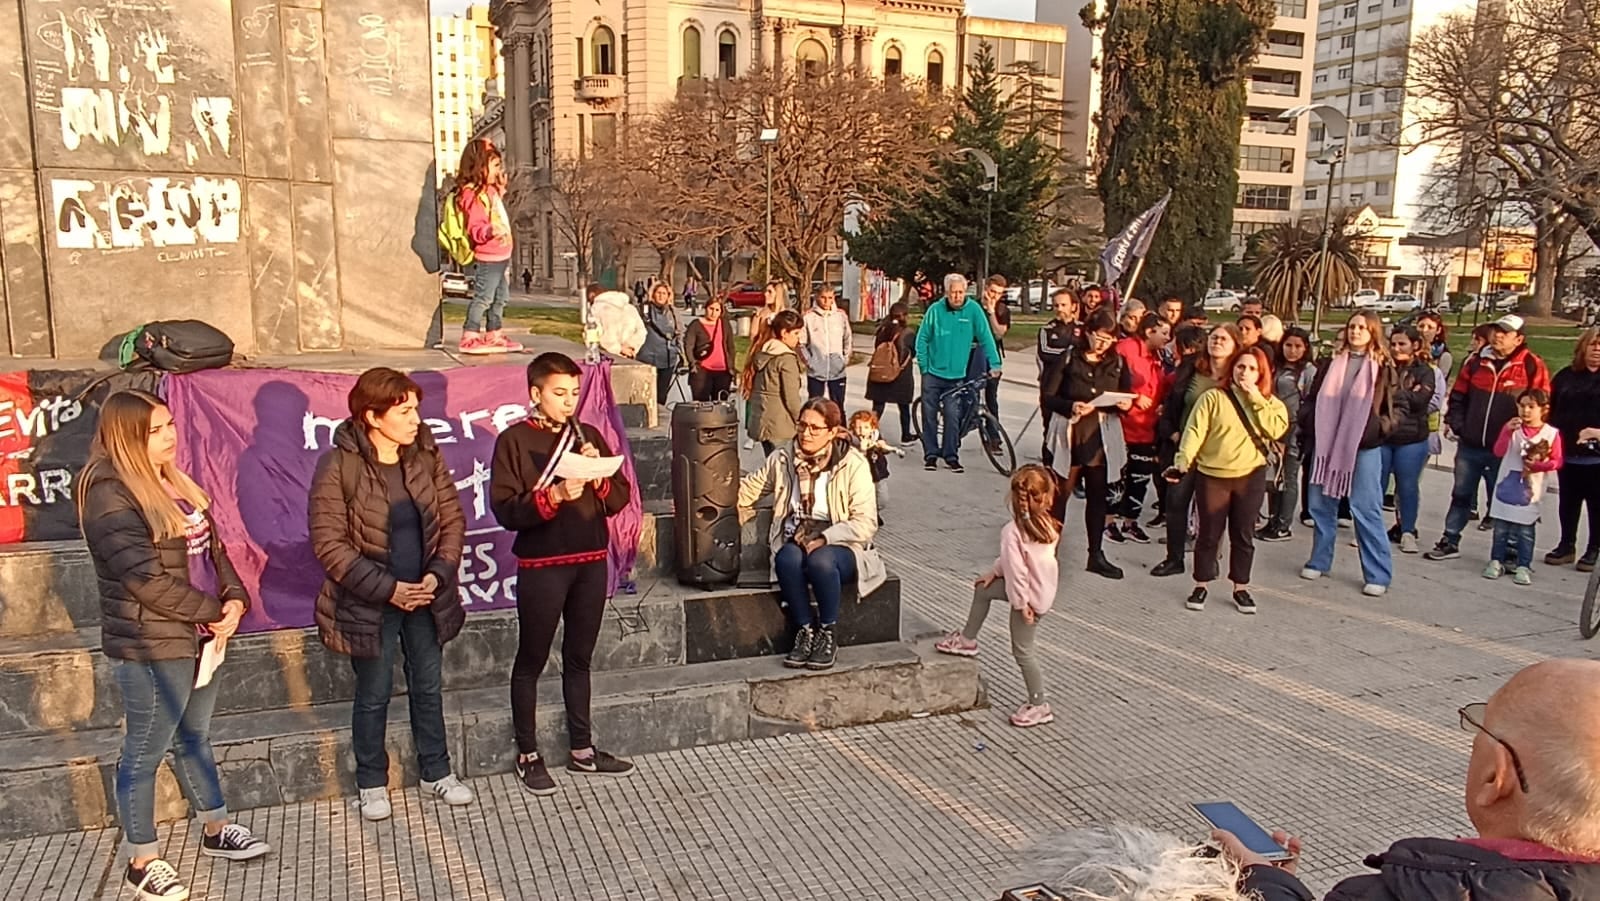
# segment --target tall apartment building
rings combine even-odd
[[[1097,122],[1101,106],[1101,78],[1098,63],[1101,50],[1100,34],[1084,27],[1080,15],[1084,0],[1036,0],[1035,18],[1040,22],[1059,24],[1065,28],[1064,66],[1062,96],[1068,116],[1063,125],[1062,147],[1069,160],[1079,165],[1088,166],[1092,164],[1098,136]],[[1105,0],[1091,0],[1098,9],[1103,9]]]
[[[1060,87],[1066,34],[1060,26],[964,16],[963,0],[839,0],[823,5],[810,0],[590,0],[580,4],[557,0],[501,0],[491,8],[507,71],[504,111],[498,122],[481,122],[486,129],[503,128],[510,165],[531,171],[536,183],[547,182],[554,160],[623,139],[628,118],[670,101],[684,80],[734,78],[760,67],[801,70],[842,65],[879,75],[904,74],[949,91],[963,86],[965,66],[980,42],[991,42],[1002,67],[1016,60],[1036,61]],[[552,210],[542,210],[531,233],[518,233],[519,264],[527,264],[541,281],[559,284],[567,273],[559,258],[562,243]]]
[[[1277,15],[1247,79],[1247,106],[1241,132],[1238,170],[1239,182],[1231,234],[1234,257],[1240,257],[1250,236],[1274,224],[1298,219],[1302,211],[1302,186],[1307,177],[1307,162],[1304,150],[1304,121],[1286,121],[1279,117],[1284,111],[1310,102],[1317,0],[1277,0]]]
[[[1408,52],[1412,40],[1447,13],[1471,9],[1471,0],[1329,0],[1318,16],[1317,41],[1312,101],[1329,104],[1344,113],[1350,121],[1345,152],[1331,189],[1334,208],[1371,206],[1378,215],[1399,218],[1411,230],[1425,230],[1428,218],[1424,197],[1439,150],[1429,145],[1415,146],[1419,101],[1409,89]],[[1326,198],[1328,169],[1320,166],[1307,177],[1301,198],[1306,204],[1320,206]],[[1315,159],[1334,144],[1321,126],[1313,123],[1307,137],[1307,153]]]
[[[472,138],[475,118],[483,107],[486,81],[494,70],[485,68],[485,62],[493,63],[493,34],[471,16],[476,11],[484,26],[488,26],[486,8],[474,7],[464,16],[432,17],[431,24],[433,75],[433,128],[436,163],[441,177],[455,174],[463,148]],[[487,52],[484,47],[485,36],[490,40]]]

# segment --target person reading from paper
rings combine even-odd
[[[78,512],[96,576],[100,600],[102,653],[111,660],[124,711],[124,738],[113,783],[127,864],[121,880],[142,901],[183,901],[190,893],[176,869],[161,857],[155,818],[156,772],[170,749],[180,790],[203,825],[201,854],[240,862],[267,854],[271,847],[245,827],[230,820],[209,735],[212,715],[223,679],[216,675],[196,688],[197,663],[204,643],[224,643],[234,635],[251,603],[218,535],[209,512],[212,498],[177,466],[178,431],[171,412],[161,399],[143,391],[117,391],[103,403],[86,465],[79,476]]]
[[[607,478],[584,480],[558,477],[559,464],[568,452],[593,457],[612,457],[612,451],[596,427],[576,420],[582,371],[570,357],[549,351],[536,357],[526,370],[531,410],[529,418],[498,435],[491,467],[490,497],[492,514],[501,526],[516,533],[512,548],[518,560],[516,592],[519,642],[510,682],[513,727],[517,749],[516,771],[523,789],[538,796],[555,794],[555,784],[538,750],[536,719],[537,682],[550,654],[558,624],[565,623],[561,675],[570,751],[567,772],[580,775],[630,776],[635,765],[595,747],[591,727],[591,663],[607,601],[608,518],[624,511],[633,488],[620,468]]]

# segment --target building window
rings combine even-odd
[[[1351,19],[1356,16],[1357,8],[1354,4],[1343,8],[1342,18],[1347,19]]]
[[[1374,195],[1380,197],[1386,197],[1390,195],[1390,183],[1386,181],[1380,181],[1375,183],[1374,188]]]
[[[1367,122],[1357,123],[1355,133],[1357,137],[1365,137],[1370,135],[1371,129],[1371,123]]]
[[[1349,196],[1349,202],[1354,205],[1358,205],[1364,202],[1364,192],[1352,192]]]
[[[898,46],[889,46],[885,52],[884,73],[885,77],[897,77],[901,75],[903,66],[902,53]]]
[[[1353,34],[1348,34],[1340,37],[1339,45],[1340,49],[1350,49],[1354,47],[1355,37]]]
[[[684,29],[682,35],[682,76],[686,78],[699,78],[701,74],[701,48],[702,36],[699,28],[691,25]]]
[[[1351,66],[1342,66],[1337,69],[1336,77],[1340,80],[1348,80],[1351,78],[1353,70]]]
[[[1238,169],[1246,171],[1281,172],[1285,173],[1292,172],[1294,167],[1294,150],[1290,148],[1240,145]]]
[[[927,74],[926,79],[931,89],[936,93],[942,90],[944,61],[941,52],[936,49],[929,52],[927,59]]]
[[[1286,211],[1290,209],[1290,187],[1285,185],[1270,185],[1240,184],[1236,206],[1246,209],[1277,210]]]
[[[1402,102],[1402,89],[1398,88],[1386,88],[1384,91],[1384,101],[1391,104]]]
[[[1368,5],[1367,10],[1368,13],[1381,13],[1383,3],[1379,2]]]
[[[1326,137],[1326,128],[1324,124],[1320,123],[1316,123],[1311,126],[1309,135],[1311,143],[1322,143]]]
[[[1325,84],[1327,81],[1327,73],[1319,73],[1314,76],[1314,84]]]
[[[582,70],[585,57],[584,52],[584,39],[580,37],[575,40],[576,50],[575,63],[579,69],[578,75],[586,74]]]
[[[1373,92],[1367,91],[1359,94],[1358,99],[1358,105],[1362,107],[1369,107],[1373,106],[1374,100],[1374,96]]]
[[[1277,12],[1280,17],[1293,18],[1302,18],[1306,17],[1307,5],[1305,0],[1277,0]]]
[[[718,44],[718,75],[724,79],[732,79],[738,77],[737,46],[737,35],[730,29],[725,29],[719,33]]]
[[[591,129],[594,148],[598,150],[607,150],[615,148],[617,135],[617,118],[614,114],[592,115]]]
[[[826,70],[827,60],[826,49],[820,41],[813,39],[806,39],[799,44],[796,56],[799,70],[803,77],[809,79],[820,78]]]
[[[1315,187],[1310,187],[1305,189],[1304,194],[1304,200],[1309,201],[1315,201],[1318,197],[1319,193],[1319,189]]]
[[[602,25],[596,28],[591,38],[592,62],[593,75],[616,75],[617,59],[614,34],[610,28]]]

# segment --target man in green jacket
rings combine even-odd
[[[967,279],[959,273],[951,273],[944,278],[944,299],[929,305],[917,335],[916,352],[922,375],[922,438],[926,470],[934,471],[941,456],[952,471],[964,471],[958,456],[962,436],[959,427],[964,411],[962,397],[953,391],[966,377],[974,345],[981,348],[990,366],[989,378],[999,378],[1001,362],[987,314],[979,305],[968,303],[966,297]],[[940,410],[946,427],[942,440],[938,430]]]

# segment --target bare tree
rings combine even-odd
[[[1447,281],[1454,265],[1455,252],[1453,248],[1436,243],[1417,247],[1416,253],[1424,273],[1430,280],[1430,300],[1435,303],[1442,301],[1447,293]]]
[[[609,150],[582,158],[562,157],[554,162],[549,184],[543,188],[546,203],[554,215],[554,221],[558,234],[575,253],[575,272],[579,283],[588,282],[594,273],[597,242],[609,238],[611,223],[615,222],[624,174]]]

